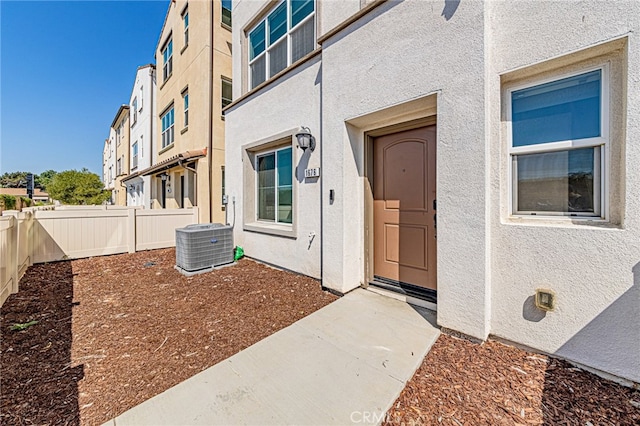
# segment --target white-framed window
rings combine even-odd
[[[513,88],[508,91],[509,149],[511,168],[511,214],[524,216],[561,216],[606,218],[607,205],[606,178],[608,172],[609,118],[609,74],[607,64],[597,68],[587,69],[572,74]]]
[[[184,47],[188,46],[189,42],[189,16],[188,7],[185,7],[185,8],[182,14],[183,28],[184,40]]]
[[[256,220],[288,224],[293,224],[293,184],[292,147],[289,146],[257,154],[255,168],[257,174],[256,186],[257,190],[256,199]]]
[[[133,169],[137,168],[138,164],[138,142],[135,142],[132,146],[132,169]]]
[[[139,99],[140,97],[139,106],[139,111],[142,111],[143,107],[143,98],[144,88],[142,85],[140,88]]]
[[[306,55],[315,48],[315,5],[314,0],[282,0],[270,13],[249,32],[249,76],[251,89],[272,77]]]
[[[221,104],[223,109],[228,105],[232,103],[232,80],[223,76],[221,79]]]
[[[162,149],[170,145],[174,142],[174,107],[172,104],[169,109],[161,116],[162,130]]]
[[[173,49],[172,36],[170,36],[168,40],[165,44],[161,51],[163,58],[163,81],[165,81],[171,76],[172,72],[172,59]]]
[[[132,114],[132,122],[131,126],[133,127],[136,124],[137,120],[138,108],[138,104],[137,97],[135,97],[133,101],[131,106]]]
[[[232,0],[222,0],[222,23],[230,27],[232,26]]]
[[[117,160],[116,171],[116,176],[118,176],[122,174],[122,158],[118,158]]]
[[[187,127],[189,123],[189,95],[188,90],[184,90],[182,94],[183,101],[184,121],[184,127]]]

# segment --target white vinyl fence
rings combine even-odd
[[[15,211],[4,211],[0,221],[0,307],[10,294],[17,292],[19,281],[30,264],[130,252],[175,246],[175,230],[198,222],[198,208],[186,209],[147,210],[136,208],[113,208],[86,206],[66,206],[52,210],[25,209],[21,212]]]

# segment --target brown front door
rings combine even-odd
[[[435,125],[379,137],[374,140],[374,275],[394,281],[411,284],[436,291],[436,130]]]

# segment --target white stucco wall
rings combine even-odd
[[[116,133],[114,128],[110,128],[109,134],[108,143],[104,144],[106,145],[105,153],[104,151],[102,155],[106,155],[105,168],[105,189],[112,190],[112,200],[114,200],[115,195],[113,194],[113,190],[115,186],[116,168]],[[109,174],[109,170],[111,170],[111,175]]]
[[[133,123],[133,101],[137,100],[137,122],[131,125],[129,142],[130,146],[130,174],[149,168],[153,163],[153,149],[154,125],[157,119],[155,98],[156,94],[156,75],[155,68],[151,66],[144,66],[137,70],[129,101],[130,111],[130,123]],[[127,181],[127,205],[145,206],[147,208],[151,208],[151,179],[148,175]],[[137,167],[133,168],[133,145],[138,142],[138,162]],[[135,195],[138,185],[141,189],[141,195]]]
[[[483,49],[483,6],[478,2],[461,3],[453,19],[447,20],[442,16],[442,5],[417,2],[389,3],[376,9],[348,30],[328,40],[323,46],[323,119],[325,190],[336,189],[335,205],[324,204],[325,225],[324,262],[333,266],[324,270],[325,285],[345,292],[361,284],[364,278],[363,240],[364,218],[362,170],[363,166],[363,145],[354,141],[365,129],[355,129],[355,138],[346,132],[345,121],[374,111],[437,92],[438,145],[437,150],[438,245],[438,319],[440,324],[483,339],[488,333],[488,313],[485,307],[485,294],[487,290],[485,256],[485,171],[483,166],[485,155]],[[415,28],[408,38],[406,28]],[[480,72],[462,72],[475,69]]]
[[[227,192],[236,198],[236,241],[251,256],[313,276],[322,275],[323,285],[344,293],[366,282],[364,132],[432,114],[437,114],[438,293],[438,324],[483,339],[490,334],[640,383],[640,197],[640,174],[636,168],[640,155],[640,91],[640,53],[637,48],[640,28],[640,3],[634,1],[536,2],[491,1],[454,2],[410,1],[387,2],[323,43],[321,55],[250,96],[227,112]],[[515,219],[509,216],[509,158],[504,93],[509,84],[578,69],[595,61],[609,61],[612,76],[610,194],[611,221],[601,225],[582,221]],[[319,143],[308,167],[323,166],[319,184],[300,184],[297,200],[299,227],[297,240],[242,230],[241,147],[300,125],[310,126]],[[352,14],[356,3],[323,2],[319,11],[323,33]],[[248,22],[266,2],[234,1],[234,50],[240,51],[242,22]],[[532,297],[537,287],[551,288],[558,296],[558,309],[545,315],[533,306]],[[322,228],[322,253],[314,243],[307,251],[308,233]],[[234,82],[242,79],[240,54],[234,57]],[[241,84],[234,84],[234,99],[242,96]],[[335,202],[329,203],[329,190],[335,190]]]
[[[225,162],[226,178],[226,191],[230,198],[228,208],[228,220],[233,223],[235,214],[234,243],[243,247],[248,256],[320,279],[320,249],[321,237],[320,214],[320,179],[304,179],[304,169],[319,167],[323,143],[320,134],[319,109],[321,68],[320,57],[316,58],[286,76],[286,81],[266,88],[252,97],[250,101],[243,102],[225,113],[227,146]],[[243,174],[243,146],[262,140],[268,142],[272,136],[306,125],[317,140],[317,148],[311,154],[308,150],[303,156],[294,139],[293,144],[295,197],[294,202],[295,237],[276,236],[259,232],[244,230],[246,201],[243,194],[254,185],[247,179],[255,179],[255,175]],[[296,102],[282,102],[284,98]]]
[[[600,2],[544,2],[544,8],[533,2],[492,2],[488,13],[491,20],[491,61],[487,62],[492,78],[487,90],[492,94],[488,113],[491,125],[491,200],[492,292],[491,333],[495,335],[635,381],[640,381],[640,198],[640,173],[636,165],[640,159],[640,110],[640,53],[637,48],[640,28],[640,3],[632,1]],[[614,193],[610,195],[611,210],[619,210],[624,221],[616,226],[600,226],[577,221],[547,221],[523,220],[519,223],[508,220],[508,193],[505,189],[508,179],[507,134],[501,133],[500,74],[522,67],[545,69],[545,63],[562,65],[556,72],[580,68],[566,63],[591,46],[617,38],[628,34],[628,56],[618,54],[622,66],[615,65],[615,54],[604,58],[610,63],[612,128],[611,133],[611,151],[622,150],[622,159],[610,159],[610,187],[620,186],[621,198]],[[550,288],[556,292],[558,300],[557,311],[545,314],[533,307],[532,297],[537,287]],[[627,92],[616,93],[620,80]]]

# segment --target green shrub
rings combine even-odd
[[[22,202],[22,207],[31,207],[32,205],[32,201],[30,198],[26,197],[20,197]]]
[[[0,194],[0,203],[6,211],[7,210],[14,210],[16,207],[16,201],[17,201],[15,196],[3,194]]]

